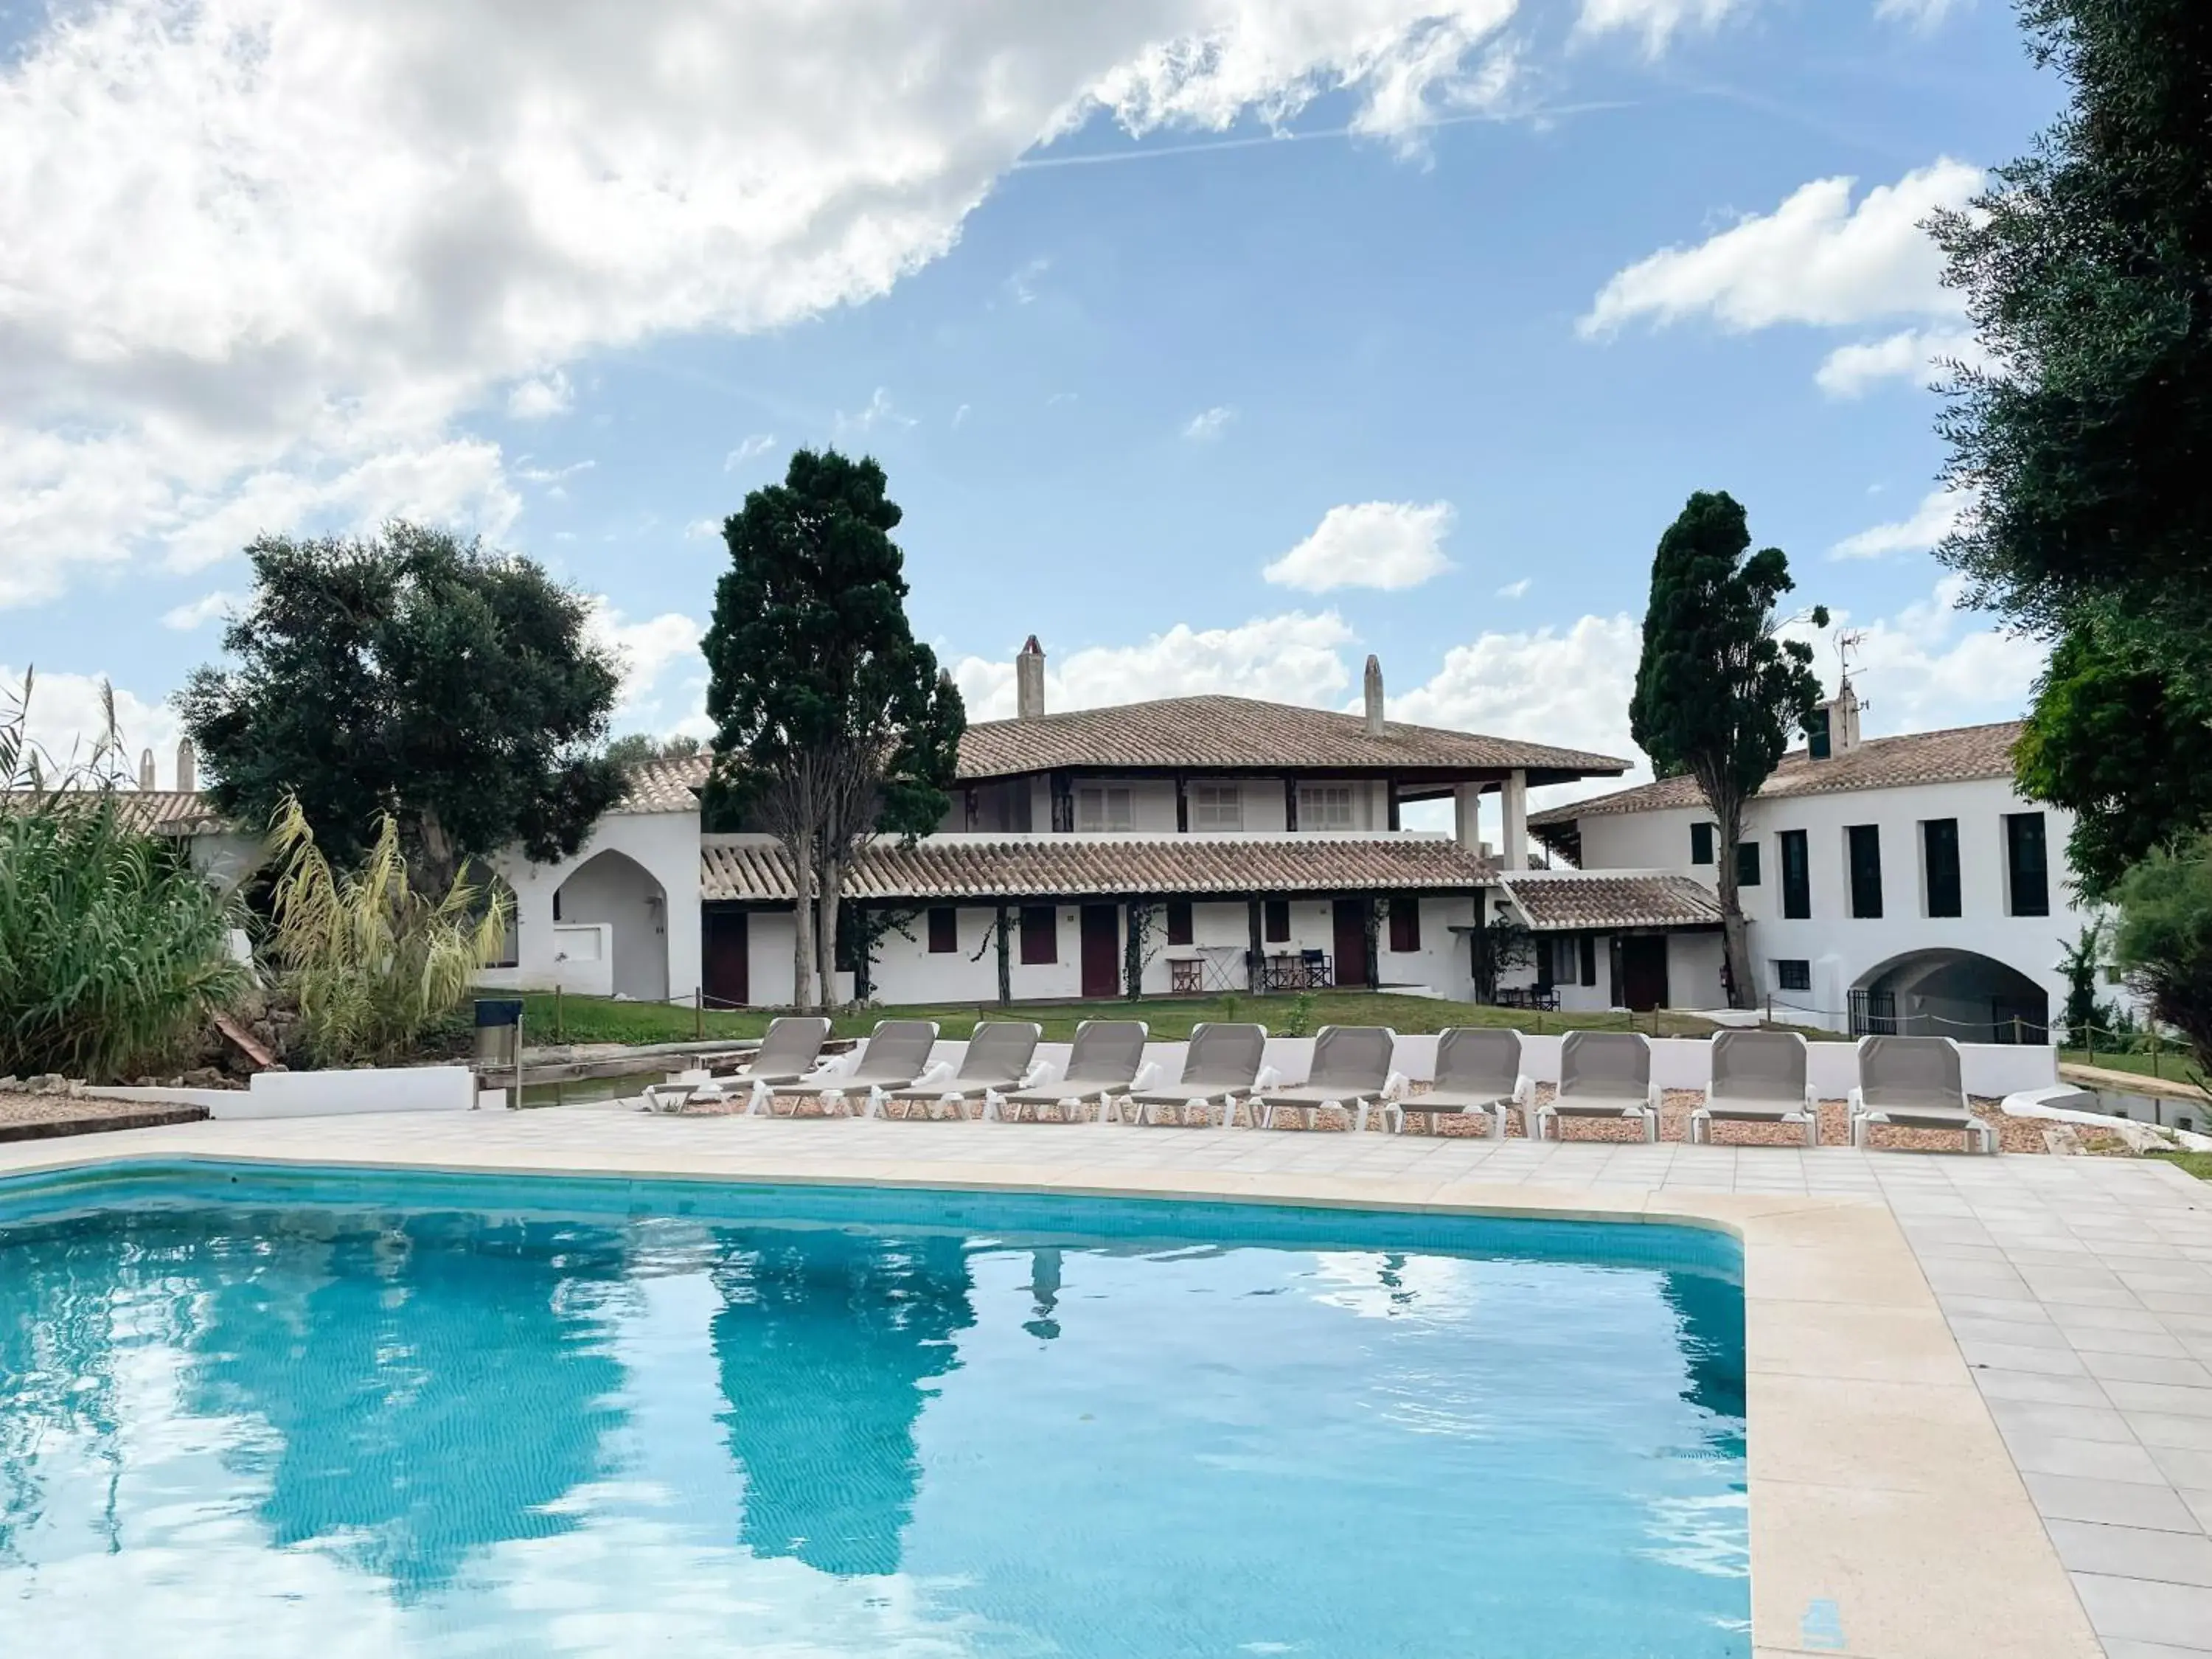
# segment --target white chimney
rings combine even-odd
[[[1017,682],[1017,718],[1023,720],[1042,719],[1045,713],[1045,658],[1036,638],[1031,635],[1016,659]]]
[[[196,791],[196,751],[191,738],[185,737],[179,740],[177,751],[177,790],[188,793]]]
[[[1364,678],[1364,708],[1366,732],[1370,737],[1379,738],[1384,736],[1384,693],[1382,672],[1377,657],[1370,653],[1366,661]]]
[[[139,770],[139,788],[143,791],[152,792],[156,787],[155,760],[150,747],[143,750]]]
[[[1835,697],[1820,705],[1808,730],[1809,757],[1817,762],[1839,757],[1854,750],[1860,744],[1860,703],[1850,681],[1844,679]]]

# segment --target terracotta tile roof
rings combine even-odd
[[[1206,696],[1116,705],[1023,720],[984,722],[969,726],[961,744],[960,776],[968,779],[1001,777],[1060,768],[1261,769],[1285,767],[1400,772],[1528,769],[1551,782],[1593,775],[1619,775],[1632,764],[1620,758],[1395,721],[1386,723],[1382,737],[1370,737],[1362,716],[1234,696]]]
[[[1848,754],[1826,761],[1812,761],[1803,749],[1790,751],[1759,792],[1759,799],[2012,776],[2011,750],[2022,726],[2015,721],[1867,740]],[[1678,776],[1547,810],[1529,817],[1531,830],[1567,825],[1584,817],[1702,805],[1704,794],[1692,777]]]
[[[847,896],[866,900],[1059,898],[1090,896],[1387,892],[1411,890],[1468,891],[1495,879],[1491,865],[1449,840],[1419,836],[1342,837],[1316,835],[1275,837],[933,836],[904,848],[893,842],[880,842],[866,854],[848,884]],[[702,848],[702,893],[705,899],[789,902],[793,892],[789,867],[780,847],[751,838],[708,837]]]
[[[224,832],[231,828],[198,793],[170,790],[117,790],[114,796],[123,823],[139,833],[185,836]],[[31,798],[28,791],[0,791],[0,811],[18,811]]]
[[[642,762],[630,768],[630,790],[613,810],[620,813],[638,814],[696,811],[700,805],[697,792],[705,786],[712,756],[703,752],[697,755]]]
[[[1500,881],[1537,932],[1579,931],[1638,927],[1701,927],[1718,924],[1722,915],[1716,894],[1692,878],[1676,874],[1558,872],[1504,875]]]

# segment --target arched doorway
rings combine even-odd
[[[560,924],[603,924],[611,927],[611,988],[616,995],[639,1000],[666,1000],[670,982],[667,941],[667,901],[665,889],[644,867],[623,853],[609,848],[592,856],[572,872],[555,894],[555,919]]]
[[[1954,949],[1936,949],[1912,952],[1890,959],[1862,975],[1850,993],[1852,1035],[1943,1035],[1962,1042],[2042,1043],[2048,1041],[2049,996],[2044,987],[2011,966],[1978,953]]]

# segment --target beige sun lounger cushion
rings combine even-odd
[[[726,1101],[734,1096],[754,1094],[757,1086],[799,1084],[815,1066],[832,1027],[830,1020],[818,1017],[780,1017],[773,1021],[747,1065],[733,1073],[690,1084],[654,1085],[644,1092],[648,1109],[678,1112],[690,1104]]]
[[[1236,1103],[1253,1088],[1263,1060],[1267,1035],[1265,1028],[1255,1024],[1202,1023],[1193,1028],[1180,1080],[1175,1083],[1133,1088],[1120,1097],[1137,1105],[1139,1123],[1152,1122],[1154,1108],[1174,1107],[1176,1122],[1183,1121],[1189,1106],[1204,1103],[1210,1125],[1213,1103],[1221,1103],[1225,1121],[1233,1118]]]
[[[1532,1125],[1535,1138],[1541,1139],[1544,1122],[1570,1117],[1603,1119],[1642,1118],[1647,1143],[1658,1140],[1658,1093],[1650,1082],[1651,1053],[1648,1039],[1639,1033],[1578,1030],[1568,1034],[1562,1042],[1561,1078],[1555,1099],[1537,1108]]]
[[[1783,1124],[1803,1127],[1808,1146],[1819,1146],[1818,1110],[1808,1085],[1808,1052],[1803,1037],[1792,1032],[1731,1030],[1717,1032],[1711,1041],[1711,1077],[1705,1103],[1691,1114],[1687,1132],[1691,1141],[1711,1140],[1711,1124],[1715,1121]]]
[[[1313,1061],[1306,1083],[1291,1086],[1255,1086],[1249,1101],[1261,1111],[1261,1127],[1271,1127],[1277,1109],[1304,1110],[1310,1116],[1324,1107],[1335,1106],[1347,1112],[1357,1129],[1364,1130],[1370,1105],[1382,1098],[1389,1079],[1396,1034],[1387,1027],[1324,1026],[1316,1037]]]
[[[1004,1120],[1010,1108],[1018,1121],[1024,1108],[1031,1109],[1040,1121],[1046,1107],[1061,1108],[1067,1121],[1080,1119],[1083,1103],[1094,1099],[1102,1103],[1101,1121],[1105,1121],[1104,1097],[1127,1090],[1141,1066],[1149,1028],[1144,1021],[1087,1020],[1078,1026],[1065,1073],[1059,1079],[1032,1086],[989,1093],[986,1103],[987,1113]]]
[[[938,1027],[934,1021],[888,1020],[878,1023],[851,1071],[827,1076],[817,1073],[793,1085],[775,1086],[772,1093],[779,1098],[822,1100],[830,1096],[842,1097],[850,1109],[854,1101],[865,1102],[874,1090],[890,1091],[911,1086],[927,1068],[929,1054],[936,1041]]]
[[[938,1105],[954,1106],[963,1117],[969,1101],[981,1104],[990,1090],[1016,1085],[1029,1069],[1042,1030],[1040,1024],[1030,1022],[988,1021],[975,1025],[958,1071],[943,1082],[922,1081],[909,1088],[872,1091],[871,1113],[878,1115],[887,1101],[927,1104],[933,1114]]]
[[[1407,1114],[1477,1114],[1492,1120],[1494,1138],[1504,1139],[1509,1107],[1526,1101],[1532,1086],[1522,1070],[1522,1034],[1510,1028],[1449,1028],[1437,1037],[1435,1084],[1423,1095],[1403,1097],[1389,1104],[1393,1127],[1401,1132]]]
[[[1957,1043],[1946,1036],[1871,1036],[1858,1043],[1859,1085],[1850,1095],[1853,1145],[1864,1146],[1866,1127],[1874,1123],[1957,1132],[1978,1137],[1983,1151],[1993,1153],[1998,1149],[1994,1128],[1972,1112],[1963,1085],[1962,1063]]]

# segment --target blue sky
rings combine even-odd
[[[1626,752],[1625,702],[1651,545],[1692,489],[1728,488],[1791,558],[1802,590],[1866,631],[1861,682],[1877,732],[2008,717],[2021,709],[2040,652],[1961,615],[1927,549],[1948,514],[1923,362],[1970,349],[1915,221],[2024,148],[2057,104],[1999,0],[1148,0],[939,9],[898,0],[665,5],[648,21],[551,5],[526,37],[487,4],[211,0],[187,14],[137,0],[72,9],[70,27],[11,0],[0,30],[0,665],[39,665],[49,741],[85,716],[94,677],[113,677],[133,740],[173,740],[163,698],[219,645],[221,608],[246,587],[239,548],[254,532],[347,529],[395,511],[449,520],[537,556],[592,596],[633,669],[620,726],[668,731],[697,720],[697,637],[723,556],[716,526],[801,442],[874,453],[903,507],[914,616],[984,715],[1008,712],[1011,652],[1032,631],[1047,645],[1057,705],[1212,689],[1341,705],[1374,650],[1402,716]]]

